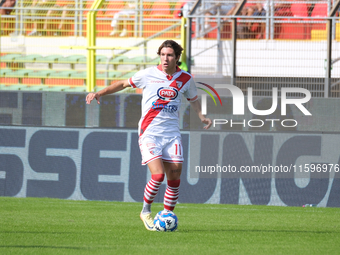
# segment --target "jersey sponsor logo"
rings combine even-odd
[[[159,112],[161,111],[166,112],[173,113],[177,111],[178,107],[175,105],[173,105],[163,104],[156,101],[152,102],[152,109],[153,109]]]
[[[159,98],[165,101],[170,101],[176,99],[178,95],[178,90],[176,88],[172,87],[162,87],[158,89],[157,94]]]

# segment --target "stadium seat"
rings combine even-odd
[[[13,72],[12,69],[7,68],[3,68],[1,69],[0,70],[0,76],[5,76],[7,72],[8,73]]]
[[[153,3],[145,2],[144,9],[150,9],[151,7],[151,11],[146,11],[145,16],[143,36],[148,37],[165,29],[174,24],[173,22],[167,21],[167,19],[172,19],[173,17],[170,11],[170,5],[168,1],[157,1]],[[173,30],[163,34],[158,37],[160,38],[173,38],[177,36],[180,32],[180,27]],[[162,18],[162,21],[158,20]]]
[[[66,75],[69,75],[70,78],[77,78],[86,79],[87,77],[87,72],[83,71],[84,72],[80,72],[74,71],[76,72],[66,72]],[[121,76],[121,72],[117,71],[109,71],[109,73],[108,78],[111,79],[118,77],[120,74]],[[106,79],[106,72],[98,71],[96,73],[96,78],[99,79]]]
[[[15,30],[16,18],[12,16],[13,17],[6,16],[8,17],[4,16],[1,18],[1,22],[3,25],[2,29],[2,34],[4,35],[8,35],[14,31]],[[13,16],[13,11],[12,14]]]
[[[283,7],[282,7],[275,9],[274,17],[292,17],[293,15],[291,12],[290,8],[290,4],[286,3],[287,4]],[[283,23],[274,23],[274,38],[276,39],[280,39],[278,38],[285,36],[283,35],[282,34],[282,27]],[[282,18],[276,18],[276,20],[284,21],[288,19]]]
[[[106,9],[105,14],[106,17],[109,16],[113,17],[114,14],[118,12],[125,7],[125,2],[123,1],[106,1],[106,4],[104,4],[103,8]]]
[[[118,77],[122,75],[122,72],[116,71],[109,71],[109,76],[108,74],[109,79],[113,79]]]
[[[19,83],[23,85],[39,85],[44,83],[44,79],[48,77],[53,73],[57,71],[51,70],[36,70],[24,69],[20,69],[16,71],[12,71],[11,69],[4,69],[0,71],[0,76],[7,79],[10,78],[16,78],[17,80],[18,81],[14,83]]]
[[[27,76],[29,77],[33,77],[46,78],[52,75],[58,71],[47,69],[49,70],[39,70],[31,72],[29,72]]]
[[[299,2],[293,2],[290,8],[292,13],[294,17],[308,17],[308,8],[307,3]]]
[[[20,57],[22,57],[22,55],[20,54],[8,54],[1,56],[0,61],[1,63],[5,63],[6,67],[11,67],[9,68],[16,69],[21,68],[24,66],[21,64],[19,65],[15,60]]]
[[[130,71],[132,72],[128,72],[117,78],[122,79],[127,79],[131,77],[136,73],[138,72],[136,71]]]
[[[64,63],[68,63],[72,64],[79,63],[86,63],[86,56],[82,55],[71,55],[66,57],[65,57],[61,60],[63,64]]]
[[[49,56],[45,56],[42,60],[43,63],[47,63],[49,68],[51,69],[53,68],[53,64],[57,63],[64,58],[62,55],[47,55]]]
[[[54,54],[52,55],[48,55],[44,57],[44,61],[49,62],[57,62],[58,60],[63,58],[63,56],[58,54]]]
[[[116,70],[118,66],[119,65],[124,64],[128,59],[129,58],[123,55],[120,56],[116,57],[112,59],[111,59],[109,63],[113,65],[113,69]]]
[[[81,78],[86,79],[87,75],[87,73],[86,71],[80,72],[74,71],[76,72],[71,72],[70,75],[71,78]],[[106,73],[101,71],[97,71],[96,73],[96,77],[97,79],[102,78],[106,78]],[[114,71],[110,71],[109,77],[114,78],[115,76],[116,75],[122,73],[120,72]]]
[[[35,54],[29,54],[31,55],[26,55],[25,57],[25,55],[15,58],[15,62],[26,63],[41,62],[43,58],[41,55]]]
[[[102,71],[97,71],[96,74],[96,85],[99,86],[104,86],[106,78],[108,78],[109,84],[113,81],[117,80],[120,75],[121,77],[122,73],[118,71],[109,71],[107,76],[107,73]]]
[[[70,86],[65,86],[61,85],[55,86],[46,86],[46,85],[44,86],[48,88],[48,91],[68,91],[70,88]]]
[[[20,84],[22,83],[22,79],[26,77],[27,77],[30,72],[34,72],[31,70],[21,69],[14,71],[9,71],[7,68],[6,72],[1,72],[0,79],[0,83],[5,85]]]
[[[230,39],[232,36],[231,30],[231,26],[229,21],[227,22],[222,21],[220,26],[221,26],[220,32],[221,34],[221,39]],[[213,39],[217,39],[217,35],[218,31],[217,28],[213,30],[204,35],[205,38]],[[213,21],[209,24],[213,27],[217,27],[218,22]],[[256,26],[259,23],[255,23]],[[254,25],[253,26],[254,28]]]
[[[328,6],[327,2],[322,1],[317,3],[316,3],[312,12],[311,17],[317,18],[318,17],[327,17],[328,13]],[[322,24],[323,23],[313,23],[312,28],[312,30],[326,30],[326,23]],[[316,19],[313,21],[324,21],[326,20]]]
[[[85,9],[87,10],[83,11],[83,16],[86,17],[88,12],[89,12],[89,10],[94,2],[94,0],[87,0],[89,1],[84,1],[85,3]],[[98,11],[97,14],[97,16],[103,16],[103,11]],[[86,24],[86,21],[85,22]]]
[[[138,57],[129,58],[126,62],[126,63],[133,64],[137,64],[144,63],[144,56],[136,56]],[[148,57],[145,57],[146,62],[148,59]]]
[[[16,58],[22,57],[22,55],[20,54],[7,54],[0,57],[0,62],[4,62],[9,63],[13,62]]]
[[[19,90],[18,88],[22,87],[20,86],[22,85],[10,84],[3,84],[2,80],[0,83],[0,90],[3,91],[10,91]],[[0,79],[1,81],[1,77]]]
[[[28,74],[34,71],[32,70],[24,69],[20,69],[18,70],[6,73],[5,76],[8,77],[15,77],[19,78],[28,77]]]
[[[77,72],[74,70],[67,70],[65,71],[57,71],[51,74],[50,77],[51,78],[69,78],[71,77],[71,73]]]
[[[97,36],[109,36],[109,35],[112,30],[111,23],[114,15],[118,12],[125,8],[125,2],[123,1],[106,1],[103,5],[103,9],[105,9],[106,10],[104,15],[102,16],[107,20],[103,20],[97,21],[97,32],[98,30]]]
[[[87,9],[83,11],[83,33],[82,31],[83,36],[86,36],[87,30],[87,21],[86,23],[87,18],[87,14],[92,5],[94,1],[95,0],[87,0],[89,1],[84,1],[84,8]],[[98,18],[102,18],[104,16],[104,12],[102,11],[98,11],[97,14],[97,30],[100,31],[102,30],[101,26],[102,20],[99,21]],[[102,6],[102,7],[103,8],[105,5]]]
[[[7,85],[14,85],[14,84],[18,85],[19,83],[19,78],[15,77],[0,77],[0,84]]]
[[[146,18],[150,15],[152,10],[152,5],[155,3],[151,1],[143,1],[143,17]]]
[[[41,78],[33,78],[35,77],[31,78],[25,77],[24,79],[23,77],[21,83],[25,85],[41,85],[42,83],[42,82]]]
[[[70,79],[70,77],[60,78],[50,76],[52,77],[48,77],[50,78],[45,79],[45,84],[51,86],[83,86],[84,84],[84,80],[82,79]]]
[[[83,77],[79,77],[78,72],[75,70],[68,70],[64,71],[61,71],[53,73],[46,79],[45,80],[45,84],[48,85],[53,85],[76,86],[83,86],[84,84],[84,79]]]
[[[27,63],[42,62],[43,57],[41,55],[35,54],[26,55],[14,54],[9,54],[4,57],[4,62],[6,62],[8,67],[10,67],[13,69],[17,69],[24,68],[24,64]],[[0,60],[3,61],[3,59]]]
[[[68,88],[64,89],[64,91],[71,92],[79,92],[77,93],[82,92],[86,92],[86,86],[72,86],[70,87],[66,87]]]
[[[83,55],[73,55],[65,57],[61,55],[51,55],[41,58],[39,62],[43,63],[47,63],[49,64],[49,68],[53,68],[53,64],[71,64],[71,68],[74,69],[74,64],[86,64],[87,60],[87,57]],[[96,62],[99,64],[106,64],[108,59],[106,56],[102,55],[97,55],[96,58]],[[125,57],[123,57],[119,58],[120,63],[124,58]],[[38,60],[35,61],[38,62]]]
[[[288,23],[281,23],[280,26],[280,33],[276,38],[280,39],[297,40],[310,39],[310,32],[309,25],[306,24],[308,23],[296,23],[293,21],[302,21],[307,20],[308,22],[308,19],[292,19],[286,18],[288,19],[283,19],[283,21],[291,21]],[[284,14],[282,10],[280,15],[296,17],[308,17],[308,7],[306,3],[298,2],[291,2],[290,7],[289,11],[288,8]]]
[[[72,55],[65,57],[64,57],[57,62],[65,64],[70,64],[71,69],[73,69],[75,68],[75,64],[84,64],[88,61],[87,60],[86,56],[82,55]]]
[[[327,40],[327,31],[325,30],[311,30],[311,40],[317,41],[322,40]],[[340,23],[336,23],[336,32],[335,37],[336,41],[340,41]]]
[[[307,39],[307,35],[306,26],[304,23],[282,23],[281,26],[281,31],[279,36],[278,39],[298,40]],[[284,19],[287,21],[289,21],[289,19]]]
[[[1,58],[6,55],[8,54],[6,53],[0,53],[0,69],[5,68],[6,68],[6,63],[2,62],[1,63]]]
[[[83,79],[85,80],[87,76],[87,72],[84,71],[80,72],[74,71],[76,72],[73,72],[69,73],[70,77],[73,78],[78,78]]]
[[[57,86],[57,89],[52,89],[56,91],[60,91],[61,86],[67,87],[82,86],[86,83],[87,74],[86,71],[79,71],[74,69],[75,64],[86,64],[86,56],[78,54],[78,55],[63,56],[58,54],[49,55],[44,57],[38,54],[31,54],[24,56],[20,54],[7,54],[2,56],[1,61],[4,57],[5,63],[43,63],[48,64],[49,69],[37,70],[22,68],[0,68],[0,74],[1,82],[6,85],[15,84],[22,85],[22,90],[26,84],[28,90],[45,90],[45,87],[38,87],[46,85],[45,86],[51,89]],[[111,59],[109,63],[116,67],[121,64],[134,65],[138,68],[140,68],[144,65],[157,65],[159,61],[158,58],[153,58],[147,57],[145,62],[144,60],[144,56],[138,56],[131,59],[124,55]],[[110,70],[107,76],[105,71],[97,71],[96,77],[97,81],[97,86],[104,86],[106,78],[108,78],[108,84],[111,84],[117,80],[131,77],[136,72],[126,73],[114,70]],[[66,70],[57,70],[53,69],[53,64],[70,64],[73,68]],[[108,57],[104,55],[96,55],[97,64],[107,65]],[[80,91],[85,88],[81,88]]]
[[[45,56],[42,60],[43,62],[50,63],[59,63],[57,62],[64,58],[62,55],[47,55],[49,56]]]
[[[105,63],[105,65],[107,61],[107,57],[103,55],[96,55],[96,63],[99,63],[97,64],[102,63],[100,64]]]
[[[157,65],[161,62],[160,61],[158,57],[153,59],[149,58],[148,57],[147,64],[150,65]]]
[[[326,40],[327,40],[327,34],[326,30],[311,30],[311,40],[315,41]]]
[[[97,72],[96,75],[96,85],[99,86],[104,86],[105,81],[106,77],[106,73],[104,72]]]
[[[56,72],[57,71],[51,70],[34,70],[36,71],[29,72],[27,75],[27,77],[22,78],[22,84],[29,85],[37,85],[44,84],[45,79],[49,77],[52,74]]]
[[[149,65],[157,65],[159,61],[158,58],[153,60],[149,57],[146,57],[144,60],[144,56],[136,56],[138,57],[131,58],[127,60],[123,63],[129,64],[136,65],[136,66],[139,70],[144,64],[144,66]]]
[[[227,21],[222,23],[221,35],[221,39],[230,39],[232,38],[231,23],[232,22]]]
[[[172,18],[170,11],[170,5],[168,1],[155,1],[152,6],[152,10],[148,17],[149,18]]]
[[[134,2],[118,1],[108,1],[108,4],[103,6],[106,10],[104,16],[106,20],[102,21],[103,25],[104,26],[98,26],[97,24],[97,30],[100,32],[96,35],[99,36],[105,36],[105,37],[109,36],[113,28],[111,27],[111,23],[113,18],[115,14],[122,10],[123,10],[127,7],[128,8],[127,4],[129,3],[133,3]],[[134,31],[134,22],[135,15],[130,15],[130,18],[124,17],[124,22],[126,22],[127,29],[128,31],[127,36],[132,36],[132,32]],[[119,29],[117,30],[121,30],[122,28],[121,26],[123,22],[122,18],[118,23]],[[116,36],[120,36],[118,32]]]
[[[127,59],[128,61],[128,57],[124,55],[119,55],[121,56],[114,57],[110,62],[110,63],[114,63],[118,62],[119,63],[124,63]]]
[[[49,91],[49,87],[44,85],[36,84],[30,84],[28,85],[23,87],[21,90],[30,91]]]

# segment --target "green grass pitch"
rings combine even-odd
[[[134,203],[93,201],[77,201],[42,198],[18,198],[0,197],[0,254],[340,254],[340,208],[314,208],[259,206],[197,204],[178,204],[175,211],[179,219],[178,232],[148,232],[139,218],[142,203]],[[153,214],[161,210],[163,205],[156,202],[153,206]]]

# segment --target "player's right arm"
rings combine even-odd
[[[96,99],[98,104],[100,104],[100,100],[99,102],[100,97],[106,95],[118,92],[119,91],[123,90],[123,89],[131,86],[128,80],[120,80],[122,81],[118,81],[111,85],[103,89],[96,93],[89,93],[86,97],[86,103],[89,104],[90,104],[92,100]]]

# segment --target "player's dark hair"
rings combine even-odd
[[[161,50],[165,47],[168,47],[173,49],[175,53],[176,58],[179,58],[181,56],[183,49],[178,43],[172,40],[167,40],[163,42],[159,48],[157,54],[159,55],[161,54]]]

